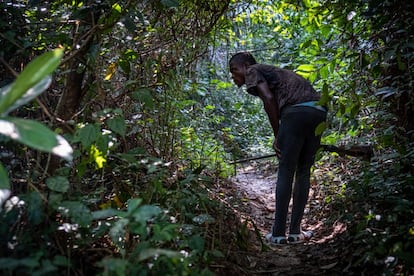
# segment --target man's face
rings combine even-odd
[[[239,87],[240,87],[245,84],[245,80],[246,66],[241,64],[230,63],[230,71],[232,75],[232,78],[235,84]]]

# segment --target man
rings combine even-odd
[[[315,135],[315,129],[322,122],[326,120],[326,108],[318,105],[320,96],[308,81],[294,72],[269,65],[258,64],[253,56],[247,52],[241,52],[232,56],[229,62],[230,70],[233,80],[238,87],[245,85],[248,93],[258,97],[263,101],[264,108],[268,116],[275,138],[273,146],[279,159],[279,165],[276,189],[276,203],[275,218],[271,233],[265,236],[267,241],[273,244],[300,243],[311,237],[311,232],[302,231],[300,225],[308,198],[310,183],[310,173],[311,167],[314,163],[315,154],[320,146],[320,136]],[[293,205],[289,230],[289,234],[286,238],[286,225],[289,203],[292,196],[292,184],[295,177],[295,183],[293,189]]]

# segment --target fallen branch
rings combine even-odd
[[[335,152],[337,153],[341,156],[347,155],[357,157],[362,157],[363,159],[364,160],[369,161],[373,154],[373,150],[371,145],[363,145],[343,146],[325,145],[321,145],[322,150],[324,151],[331,152]],[[268,154],[266,155],[247,158],[236,160],[229,163],[231,164],[243,163],[245,162],[274,157],[277,155],[274,153],[272,154]]]

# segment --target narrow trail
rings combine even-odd
[[[239,256],[235,257],[241,270],[247,275],[324,275],[329,271],[335,271],[335,267],[338,263],[338,253],[328,257],[325,253],[334,251],[333,244],[334,238],[346,230],[345,225],[339,222],[327,223],[323,216],[322,200],[319,186],[316,183],[319,177],[323,174],[325,169],[316,169],[313,174],[315,179],[311,181],[311,187],[308,204],[301,224],[304,230],[312,230],[314,234],[310,241],[303,244],[290,245],[266,246],[264,251],[259,236],[248,241],[255,244],[246,252],[239,252]],[[236,175],[231,179],[230,190],[226,192],[235,196],[230,205],[239,213],[241,221],[246,222],[251,232],[260,233],[261,238],[270,231],[273,221],[275,206],[275,186],[277,174],[275,170],[276,166],[273,162],[260,163],[255,162],[239,166]]]

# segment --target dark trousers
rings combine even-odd
[[[295,177],[295,183],[293,189],[293,205],[289,233],[292,234],[299,234],[301,230],[300,226],[304,211],[308,198],[310,183],[310,171],[315,159],[315,155],[320,145],[320,136],[315,136],[315,128],[322,122],[326,120],[326,113],[315,108],[304,106],[297,106],[293,107],[287,107],[282,110],[277,140],[278,145],[281,151],[281,158],[279,161],[278,176],[276,186],[276,204],[275,219],[273,227],[273,236],[285,236],[286,232],[286,225],[289,203],[292,196],[292,184]]]

